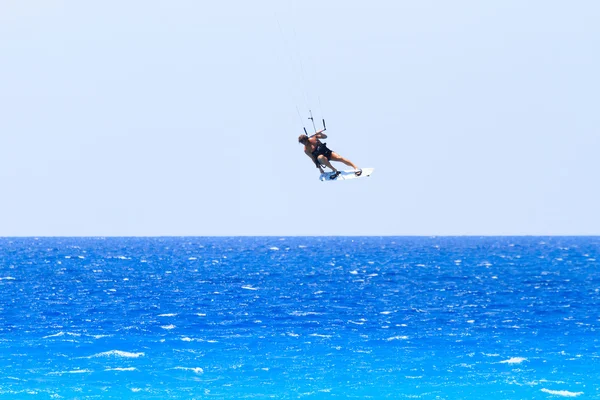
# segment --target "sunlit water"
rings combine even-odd
[[[421,238],[387,237],[267,237],[193,238],[0,238],[0,399],[119,399],[128,398],[153,399],[381,398],[398,399],[517,399],[600,398],[600,238],[572,237],[443,237]]]

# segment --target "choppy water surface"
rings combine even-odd
[[[573,237],[429,238],[377,237],[272,237],[180,238],[0,238],[0,398],[57,399],[120,398],[241,399],[279,398],[506,399],[600,398],[600,238]]]

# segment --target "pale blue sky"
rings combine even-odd
[[[359,1],[337,0],[179,1],[31,1],[5,0],[0,3],[0,182],[0,236],[129,235],[443,235],[600,234],[600,187],[598,183],[600,135],[600,3],[593,1]],[[377,168],[372,178],[324,184],[296,141],[311,107],[316,118],[326,117],[329,147],[361,166]]]

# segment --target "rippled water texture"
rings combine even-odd
[[[0,397],[36,399],[140,398],[219,399],[268,398],[513,399],[600,398],[600,238],[571,237],[433,238],[373,237],[277,237],[185,238],[0,238]]]

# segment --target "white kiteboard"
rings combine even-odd
[[[334,172],[326,172],[321,174],[319,179],[322,181],[335,181],[355,179],[359,178],[368,177],[374,172],[374,168],[362,168],[362,172],[361,175],[357,176],[354,170],[339,170],[340,174],[334,179],[330,179]]]

